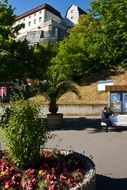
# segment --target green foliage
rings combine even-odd
[[[4,0],[2,1],[0,1],[0,50],[2,50],[2,48],[5,52],[0,51],[0,55],[4,55],[2,54],[6,53],[7,47],[8,47],[8,43],[11,42],[11,41],[15,36],[20,28],[24,26],[20,25],[16,26],[18,27],[15,26],[15,28],[13,25],[15,21],[16,15],[14,13],[14,8],[11,8],[13,7],[8,5],[8,1]]]
[[[34,56],[34,50],[33,48],[29,48],[27,41],[20,42],[22,41],[15,42],[17,41],[13,41],[9,44],[8,45],[8,54],[2,57],[0,57],[1,67],[0,66],[1,77],[0,75],[1,80],[6,81],[13,80],[17,78],[20,79],[27,78],[29,75],[30,74],[32,75],[33,74]]]
[[[6,80],[7,81],[16,79],[23,79],[29,77],[33,79],[43,79],[48,67],[51,63],[50,62],[51,59],[56,53],[55,45],[49,44],[46,45],[42,44],[38,45],[36,48],[32,47],[29,48],[28,43],[26,40],[22,41],[14,41],[14,40],[9,43],[8,46],[8,54],[5,55],[0,57],[0,61],[1,65],[0,70],[1,76],[0,74],[0,79],[4,81]]]
[[[16,79],[16,78],[21,79],[29,77],[33,79],[43,79],[49,65],[50,66],[51,65],[50,61],[52,60],[50,59],[56,55],[57,47],[57,46],[58,45],[49,43],[45,45],[43,44],[39,44],[36,48],[28,46],[28,42],[26,40],[22,41],[15,41],[15,38],[18,32],[23,26],[23,24],[22,24],[15,26],[16,16],[14,13],[14,8],[11,7],[13,6],[9,6],[8,1],[4,0],[0,2],[0,74],[0,80],[3,81],[8,81]]]
[[[20,67],[16,64],[20,61],[19,56],[16,60],[15,58],[17,54],[16,52],[18,51],[18,44],[15,40],[16,35],[18,32],[23,26],[22,24],[20,25],[14,26],[16,16],[14,13],[14,8],[8,5],[8,1],[4,0],[2,1],[0,1],[0,65],[0,71],[1,75],[0,76],[0,80],[10,80],[8,79],[12,77],[12,75],[16,75],[14,73],[16,73],[20,71]],[[22,60],[24,56],[25,55],[22,55]],[[15,70],[16,67],[16,72]],[[13,69],[13,72],[12,71]]]
[[[91,9],[89,14],[80,16],[79,24],[74,26],[74,28],[69,31],[69,35],[60,43],[56,57],[52,61],[53,63],[52,70],[58,71],[62,74],[63,73],[67,76],[75,78],[82,75],[87,76],[94,75],[94,73],[101,73],[110,71],[115,70],[118,66],[122,66],[127,67],[127,32],[126,28],[127,24],[127,18],[126,14],[127,6],[127,1],[123,0],[117,1],[119,0],[92,0],[91,3]]]
[[[52,71],[48,72],[47,73],[46,80],[45,80],[41,82],[40,81],[38,85],[37,85],[39,90],[42,94],[49,102],[49,112],[54,113],[52,114],[56,114],[58,110],[57,102],[60,97],[64,94],[68,92],[72,92],[76,94],[79,98],[80,97],[79,92],[78,90],[72,82],[67,80],[62,79],[58,73],[54,72],[50,72]]]
[[[93,51],[90,56],[90,41],[92,42],[93,40],[91,35],[95,29],[93,29],[97,26],[97,22],[93,19],[91,15],[82,15],[80,18],[79,23],[73,28],[69,31],[69,35],[61,42],[60,43],[58,50],[57,56],[54,58],[52,60],[53,63],[52,70],[55,70],[62,74],[63,72],[65,75],[65,76],[74,78],[74,77],[91,74],[94,70],[94,73],[96,68],[98,58],[96,54],[96,57],[94,51]],[[91,55],[93,54],[94,52],[94,55]],[[89,37],[89,41],[88,39]]]
[[[105,66],[112,68],[119,65],[122,66],[127,66],[126,51],[127,53],[127,33],[126,29],[127,25],[127,18],[126,14],[127,6],[127,1],[125,0],[119,0],[121,1],[113,0],[106,0],[108,1],[102,0],[97,0],[99,1],[94,1],[91,3],[92,7],[91,12],[92,14],[96,19],[98,23],[99,29],[93,36],[98,35],[98,37],[95,43],[101,53],[100,55],[100,59],[99,63]]]
[[[17,164],[23,167],[29,167],[34,164],[39,160],[40,156],[40,148],[44,148],[43,147],[48,138],[47,127],[45,123],[38,118],[39,109],[36,105],[32,104],[28,101],[22,100],[24,99],[19,99],[19,100],[12,102],[11,101],[11,106],[8,118],[5,120],[7,121],[3,129],[8,142],[8,147],[16,164]]]
[[[48,44],[40,43],[35,49],[34,53],[35,59],[33,67],[34,68],[32,74],[31,72],[32,76],[32,79],[34,75],[34,78],[42,80],[43,79],[44,79],[45,74],[47,71],[49,66],[50,68],[51,64],[51,59],[56,55],[57,51],[57,43],[52,44],[52,43],[49,42]]]
[[[7,39],[8,39],[9,36],[13,36],[12,30],[12,26],[15,20],[14,10],[11,6],[8,6],[8,2],[6,1],[0,1],[0,39],[2,42],[2,38]]]

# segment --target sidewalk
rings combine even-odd
[[[79,152],[82,153],[85,151],[85,155],[89,157],[91,155],[96,166],[97,180],[97,190],[127,190],[127,163],[126,165],[127,159],[127,130],[119,131],[120,132],[111,130],[110,129],[108,133],[104,132],[106,131],[100,127],[100,121],[99,117],[92,117],[89,116],[85,117],[69,117],[64,119],[64,125],[62,129],[56,130],[52,130],[52,133],[56,135],[54,139],[49,140],[47,144],[45,145],[48,147],[52,147],[56,146],[63,149],[71,149]]]

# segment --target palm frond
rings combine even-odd
[[[64,94],[69,92],[73,92],[74,93],[80,98],[80,94],[78,90],[74,84],[70,81],[66,80],[61,80],[61,79],[57,73],[48,73],[48,75],[47,79],[40,82],[39,81],[38,87],[39,91],[49,102],[49,108],[50,112],[55,113],[56,113],[58,109],[57,106],[57,100]]]
[[[78,90],[74,84],[70,81],[64,81],[60,82],[57,88],[57,92],[58,96],[57,94],[57,100],[64,94],[69,92],[73,92],[74,93],[80,98],[80,94]]]

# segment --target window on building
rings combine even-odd
[[[73,16],[71,16],[71,19],[73,19]]]
[[[41,11],[38,13],[41,14]]]
[[[28,17],[31,18],[31,16]]]
[[[34,13],[34,16],[36,16],[36,13]]]
[[[42,17],[39,17],[39,22],[43,21],[42,20]]]
[[[36,19],[34,19],[34,24],[36,24]]]
[[[113,112],[123,113],[127,113],[127,92],[111,92],[110,95],[110,102],[111,108]]]
[[[32,21],[28,22],[28,26],[31,26],[31,22]]]
[[[110,101],[111,107],[114,112],[121,112],[121,94],[117,92],[114,92],[110,94]]]
[[[123,102],[121,103],[123,103],[122,108],[123,106],[123,112],[127,112],[127,93],[123,93],[122,96],[123,94],[122,100],[123,98]]]
[[[73,10],[71,10],[71,13],[73,13]]]
[[[22,20],[25,21],[25,18]]]

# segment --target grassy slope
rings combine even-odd
[[[108,100],[108,93],[106,92],[98,92],[97,87],[97,83],[92,83],[94,84],[83,86],[77,86],[78,90],[79,89],[81,97],[81,99],[78,99],[75,94],[71,93],[68,93],[64,95],[59,99],[58,103],[61,104],[103,104],[101,103],[107,104]],[[106,79],[109,80],[109,79],[113,80],[115,86],[116,85],[127,85],[127,72],[122,73],[124,74],[115,75],[117,76],[112,76]],[[43,99],[40,95],[37,99],[36,97],[37,102],[39,99],[40,103],[45,102],[44,97]]]

